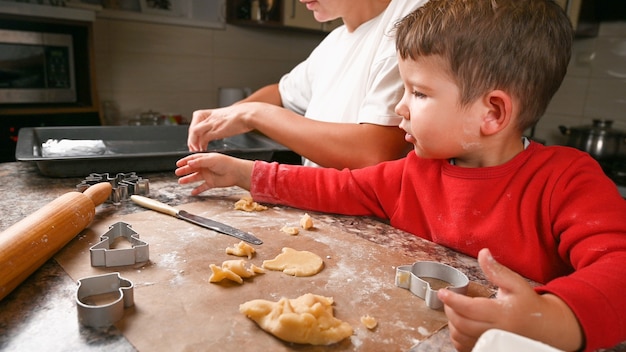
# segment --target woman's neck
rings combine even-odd
[[[376,17],[382,13],[388,6],[391,0],[376,0],[374,1],[368,1],[353,7],[350,12],[343,16],[342,19],[347,29],[350,33],[355,31],[359,26],[368,21]]]

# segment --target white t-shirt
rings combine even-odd
[[[394,30],[395,23],[416,8],[424,4],[428,0],[392,0],[385,11],[378,16],[363,24],[350,34],[344,26],[337,27],[314,49],[308,58],[282,77],[279,86],[283,106],[306,117],[319,121],[349,123],[368,123],[389,126],[398,126],[402,118],[395,113],[394,108],[402,97],[403,88],[397,65]],[[315,164],[305,159],[304,165],[315,166]]]

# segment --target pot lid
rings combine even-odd
[[[626,132],[615,129],[612,128],[613,120],[603,119],[592,119],[592,125],[588,125],[575,127],[570,128],[573,131],[602,135],[606,134],[609,135],[626,135]]]

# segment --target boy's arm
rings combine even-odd
[[[499,288],[496,299],[478,298],[473,298],[458,294],[448,290],[439,290],[438,296],[445,305],[445,311],[448,318],[451,337],[456,348],[461,352],[471,350],[481,334],[490,329],[501,329],[534,339],[563,350],[571,351],[582,349],[584,338],[582,330],[574,314],[564,301],[552,294],[538,294],[523,277],[496,262],[487,249],[482,249],[478,256],[479,263],[487,278]]]

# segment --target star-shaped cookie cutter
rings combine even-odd
[[[124,314],[124,309],[134,306],[134,298],[133,283],[115,272],[111,273],[83,278],[78,280],[78,287],[76,293],[77,312],[79,322],[87,326],[98,328],[111,326],[122,318]],[[107,303],[97,304],[95,297],[106,297],[113,293],[112,301],[107,299]]]
[[[117,222],[109,227],[107,232],[100,236],[100,242],[94,245],[90,248],[91,266],[103,266],[108,267],[130,265],[147,261],[149,260],[149,244],[139,239],[139,234],[132,229],[131,225],[124,222]],[[111,244],[119,237],[123,237],[127,239],[133,247],[127,248],[111,249]]]
[[[92,173],[88,176],[76,186],[77,190],[82,193],[88,188],[93,185],[102,182],[108,182],[111,184],[112,188],[111,194],[107,200],[109,202],[118,205],[123,201],[129,200],[131,195],[149,195],[149,180],[137,176],[135,172],[130,172],[128,173],[118,173],[112,177],[107,173]]]
[[[397,267],[395,280],[396,286],[410,290],[415,295],[425,300],[426,305],[432,309],[440,309],[444,306],[437,296],[437,290],[432,289],[430,283],[422,278],[433,278],[451,284],[445,288],[457,293],[466,294],[469,286],[469,280],[466,275],[459,270],[443,263],[428,261],[420,261],[410,265],[406,265]]]

